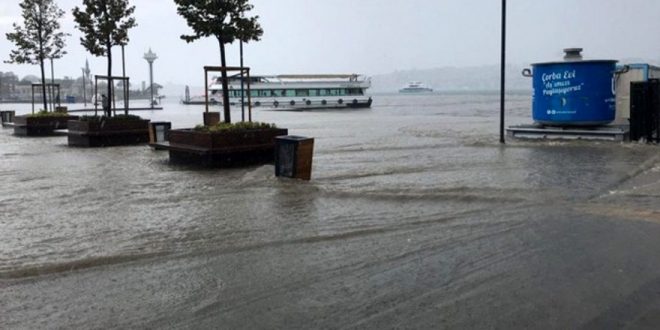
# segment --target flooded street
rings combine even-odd
[[[0,329],[128,328],[222,329],[397,328],[588,328],[660,328],[660,150],[657,146],[601,142],[539,142],[511,141],[505,146],[499,145],[499,95],[488,94],[375,95],[372,109],[349,111],[282,112],[255,110],[252,118],[287,128],[291,134],[315,137],[314,167],[310,183],[275,178],[273,165],[227,170],[205,170],[168,164],[168,154],[145,146],[96,149],[69,149],[66,137],[17,138],[10,129],[0,129]],[[191,127],[202,122],[202,106],[182,106],[170,100],[161,111],[137,113],[147,119],[172,121],[174,128]],[[529,123],[531,99],[527,94],[509,95],[507,125]],[[26,113],[30,106],[20,105],[16,113]]]

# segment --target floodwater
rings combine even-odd
[[[7,128],[0,131],[0,328],[17,329],[171,328],[175,329],[336,328],[502,328],[660,328],[660,154],[657,146],[601,142],[538,142],[510,141],[505,147],[498,144],[499,110],[498,94],[375,95],[373,109],[350,111],[282,112],[255,110],[253,118],[288,128],[291,134],[315,137],[313,179],[310,183],[275,178],[273,165],[227,170],[205,170],[168,164],[168,154],[144,146],[76,150],[66,146],[66,137],[17,138]],[[202,121],[202,107],[179,105],[165,102],[165,110],[139,113],[145,117],[173,122],[174,127],[190,127]],[[507,124],[528,123],[531,101],[528,95],[509,95]]]

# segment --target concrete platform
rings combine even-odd
[[[629,140],[629,134],[630,130],[627,125],[617,125],[590,127],[563,127],[536,125],[521,125],[511,126],[507,128],[507,135],[512,138],[523,139],[546,140],[596,140],[621,142]]]

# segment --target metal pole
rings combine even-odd
[[[506,83],[505,79],[506,63],[506,0],[502,0],[502,61],[500,69],[500,134],[500,143],[506,143],[504,139],[504,120],[505,98],[505,93]]]
[[[244,103],[245,99],[244,94],[244,70],[243,49],[243,42],[241,39],[240,44],[240,65],[241,69],[240,73],[241,83],[241,102],[242,120],[244,123],[245,119],[245,107]]]
[[[82,84],[83,90],[82,92],[83,96],[84,108],[86,108],[86,88],[85,75],[85,71],[83,67],[82,70]]]
[[[204,78],[205,84],[204,82],[205,88],[205,112],[207,113],[209,112],[208,93],[208,72],[206,68],[205,67],[204,73],[205,77]]]
[[[506,0],[502,0],[502,27],[501,31],[502,35],[501,48],[501,70],[500,105],[500,143],[503,144],[505,143],[505,92],[505,87],[506,51]]]
[[[122,59],[122,77],[126,77],[125,66],[125,60],[124,45],[121,45]]]
[[[126,78],[125,63],[125,54],[124,49],[125,45],[122,44],[121,46],[122,60],[122,77]],[[124,104],[126,107],[126,100],[125,102],[126,96],[126,90],[124,87]],[[126,80],[122,80],[122,83],[125,84],[126,82]],[[126,110],[126,115],[128,114]]]
[[[249,67],[247,71],[248,87],[248,106],[249,114],[248,112],[249,118],[249,122],[252,122],[252,110],[251,93],[250,77],[250,72]]]
[[[50,89],[49,89],[51,93],[51,111],[54,111],[55,104],[54,93],[54,83],[55,85],[54,76],[54,72],[53,59],[51,56],[50,60],[51,68],[51,83],[52,85]]]
[[[151,108],[154,108],[154,99],[153,80],[153,62],[151,61],[149,62],[150,70],[150,82],[151,98],[150,100]]]
[[[124,101],[125,115],[128,115],[129,113],[129,90],[130,82],[125,76],[124,79],[124,85],[123,83],[124,91]]]
[[[98,76],[95,75],[94,86],[94,93],[95,103],[94,101],[95,111],[94,109],[95,116],[98,116],[97,112],[98,108],[98,100],[96,96],[98,95]],[[105,110],[104,111],[105,113]]]

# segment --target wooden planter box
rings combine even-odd
[[[273,163],[274,159],[275,137],[289,134],[287,129],[271,129],[261,129],[225,132],[201,132],[189,129],[170,130],[169,135],[169,143],[160,146],[169,151],[171,162],[175,163],[194,164],[217,167],[230,167]]]
[[[150,120],[116,120],[94,121],[87,121],[73,120],[68,122],[68,142],[69,146],[82,147],[100,147],[129,145],[146,144],[149,140],[149,134],[148,127]]]
[[[56,130],[68,129],[68,121],[78,119],[78,116],[45,116],[35,117],[27,115],[14,117],[14,134],[20,136],[45,136],[54,135]]]

